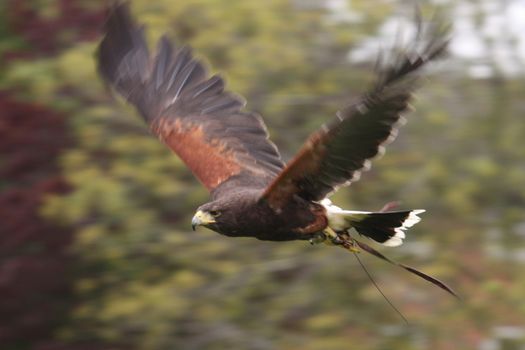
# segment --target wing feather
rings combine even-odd
[[[409,109],[409,102],[412,92],[417,86],[419,70],[428,62],[444,53],[448,44],[447,29],[435,23],[428,27],[424,35],[418,32],[413,46],[405,50],[395,58],[391,65],[380,72],[375,86],[357,102],[339,111],[331,122],[312,134],[293,159],[264,192],[262,198],[268,201],[272,208],[279,211],[295,194],[305,199],[317,201],[321,200],[339,188],[359,179],[360,173],[370,167],[370,159],[383,152],[385,144],[392,141],[397,136],[397,128],[403,124],[404,120],[401,115]],[[418,26],[420,31],[423,26]]]
[[[230,189],[238,185],[264,188],[284,167],[276,147],[268,138],[268,134],[262,118],[256,114],[242,111],[245,103],[242,97],[224,90],[224,80],[216,75],[209,77],[205,66],[193,57],[189,47],[174,47],[164,35],[159,41],[155,55],[149,54],[142,28],[132,21],[127,3],[116,4],[112,9],[105,28],[106,32],[98,51],[99,71],[104,80],[136,107],[155,134],[182,159],[198,179],[215,195],[222,193],[218,189],[224,182],[235,181],[226,187]]]

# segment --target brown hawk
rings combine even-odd
[[[136,107],[155,135],[180,157],[211,194],[211,200],[198,208],[192,222],[193,227],[204,226],[224,235],[235,237],[247,236],[272,241],[305,240],[314,243],[322,241],[356,251],[358,246],[382,258],[387,259],[367,245],[350,236],[350,230],[387,246],[401,245],[407,229],[421,220],[418,216],[425,210],[382,211],[375,212],[344,210],[332,204],[327,197],[340,187],[357,181],[362,171],[368,169],[371,159],[383,151],[383,145],[393,140],[402,121],[401,115],[406,112],[421,69],[427,63],[445,52],[447,40],[443,30],[429,30],[426,36],[418,32],[415,45],[394,57],[388,66],[379,70],[375,85],[356,102],[340,110],[334,119],[310,136],[294,158],[285,166],[276,147],[270,140],[262,118],[257,114],[243,109],[245,104],[241,97],[226,90],[223,79],[218,74],[210,77],[204,65],[193,57],[189,47],[172,45],[166,36],[162,37],[154,54],[150,54],[142,29],[131,18],[127,4],[119,3],[112,7],[98,52],[99,71],[104,80]],[[403,267],[451,292],[449,288],[433,278],[399,263]]]

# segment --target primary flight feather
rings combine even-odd
[[[368,168],[371,159],[380,152],[384,144],[395,137],[403,113],[408,110],[411,95],[416,86],[420,69],[428,62],[444,53],[447,43],[444,30],[429,30],[427,35],[417,34],[415,45],[393,58],[389,65],[380,68],[376,84],[355,103],[340,110],[332,121],[311,135],[295,157],[285,166],[275,145],[270,141],[264,122],[258,114],[244,110],[245,102],[240,96],[225,90],[223,79],[216,75],[210,76],[203,64],[194,58],[189,47],[173,46],[165,36],[160,39],[155,54],[150,54],[141,28],[132,20],[127,3],[118,3],[112,7],[98,51],[98,68],[103,79],[137,109],[155,135],[180,157],[192,172],[210,192],[211,200],[198,208],[192,222],[192,227],[205,226],[226,236],[247,236],[269,241],[305,240],[315,243],[324,241],[353,250],[359,246],[369,252],[375,252],[372,248],[355,240],[350,234],[352,227],[361,235],[388,246],[399,246],[405,237],[405,231],[419,221],[422,210],[370,212],[344,210],[332,204],[327,197],[340,187],[358,179],[360,173]],[[407,269],[453,293],[450,289],[438,281],[414,269]]]

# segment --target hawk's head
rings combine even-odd
[[[222,200],[217,200],[205,204],[199,207],[192,219],[192,229],[195,230],[199,226],[203,226],[219,233],[226,233],[232,221],[235,221],[235,217],[231,215],[236,211],[232,209],[233,202]]]
[[[198,226],[202,226],[207,227],[214,230],[214,226],[216,226],[218,217],[220,216],[220,211],[216,210],[212,210],[208,211],[198,210],[195,214],[192,219],[192,228],[195,232],[196,227]]]

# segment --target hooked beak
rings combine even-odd
[[[192,228],[194,232],[197,226],[206,226],[210,224],[212,224],[216,222],[214,217],[209,213],[198,210],[192,219]]]

